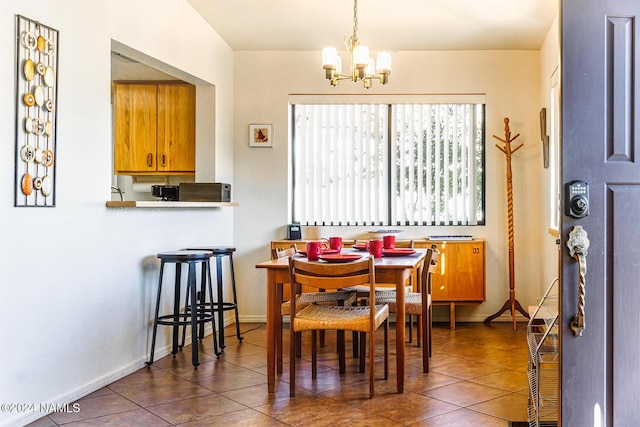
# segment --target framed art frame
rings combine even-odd
[[[250,124],[249,127],[249,147],[273,147],[273,124]]]
[[[58,31],[39,22],[17,15],[16,20],[16,125],[15,154],[15,207],[55,207],[56,193],[56,173],[57,151],[56,136],[58,57]]]

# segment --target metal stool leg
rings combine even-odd
[[[199,303],[205,308],[206,302],[206,274],[208,263],[202,263],[200,291],[198,298]],[[201,340],[204,338],[204,332],[205,326],[203,322],[200,325],[198,338]]]
[[[181,276],[181,264],[176,262],[175,267],[175,286],[174,295],[177,297],[174,297],[174,305],[173,318],[174,322],[180,322],[180,301],[179,294],[180,296]],[[178,350],[178,337],[179,329],[177,325],[172,325],[172,350],[171,352],[174,358]]]
[[[215,322],[215,318],[211,272],[210,262],[208,260],[202,264],[201,277],[201,285],[200,294],[198,299],[199,303],[198,308],[203,315],[207,308],[208,307],[212,320],[212,330],[214,349],[215,354],[219,358],[220,354],[222,353],[218,347],[217,341],[218,341]],[[204,336],[204,322],[199,321],[200,325],[199,336],[198,335],[199,340],[202,340]],[[185,301],[185,307],[190,307],[190,288],[187,286],[187,293]],[[186,340],[186,325],[183,330],[181,349],[184,347]],[[209,301],[207,301],[207,287],[209,294]],[[194,343],[193,336],[192,338],[192,344]]]
[[[233,302],[235,309],[236,336],[240,343],[243,339],[240,331],[239,316],[237,300],[237,295],[235,282],[235,278],[233,260],[232,253],[229,253],[229,257],[230,269],[232,288],[233,296]]]
[[[162,261],[160,268],[158,289],[156,303],[152,336],[152,340],[150,357],[149,361],[145,362],[146,366],[150,367],[154,360],[154,354],[158,322],[160,302],[161,298],[161,293],[163,273],[164,265],[164,261]]]
[[[224,301],[223,294],[222,271],[222,267],[221,256],[216,256],[216,262],[217,290],[217,296],[218,300],[217,305],[218,317],[219,339],[219,346],[222,351],[226,346],[224,342]]]
[[[218,342],[216,328],[215,319],[215,315],[213,299],[213,290],[211,274],[211,269],[209,261],[207,261],[206,266],[207,271],[208,285],[210,297],[210,302],[209,306],[212,319],[212,332],[214,348],[214,351],[218,359],[223,352],[218,346]]]
[[[198,314],[197,303],[197,292],[195,275],[196,277],[195,267],[194,263],[190,262],[188,270],[188,278],[187,285],[191,292],[191,323],[192,345],[192,364],[197,369],[199,362],[198,358],[197,319]]]
[[[188,310],[189,310],[190,304],[190,294],[191,296],[190,288],[188,285],[186,289],[185,304],[185,315]],[[187,327],[185,324],[182,329],[182,339],[179,348],[181,350],[184,348],[186,340],[186,333]],[[192,338],[192,343],[193,341],[193,336]]]

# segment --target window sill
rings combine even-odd
[[[111,208],[209,208],[232,207],[239,206],[238,202],[202,202],[158,201],[106,201],[106,207]]]

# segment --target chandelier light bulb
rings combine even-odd
[[[336,48],[330,47],[325,47],[322,52],[322,58],[323,68],[337,68],[337,60],[338,56]]]
[[[371,58],[369,58],[368,61],[365,74],[366,74],[367,77],[371,77],[375,76],[376,72],[375,61]]]
[[[377,64],[376,73],[386,73],[390,74],[391,68],[391,57],[390,53],[386,52],[380,52],[377,54],[377,58],[376,62]]]
[[[358,45],[360,46],[355,46],[353,51],[354,63],[357,67],[367,66],[369,59],[369,50],[366,46],[362,46]]]

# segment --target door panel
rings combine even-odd
[[[590,214],[586,218],[575,219],[563,214],[561,218],[562,239],[561,376],[561,422],[563,426],[640,426],[640,417],[637,407],[640,397],[640,335],[636,332],[640,321],[640,228],[637,224],[637,213],[640,208],[640,165],[636,164],[638,117],[636,109],[639,47],[637,20],[640,10],[640,3],[636,0],[562,0],[562,184],[579,179],[590,184]],[[569,326],[578,309],[578,263],[567,252],[566,243],[570,229],[579,224],[588,232],[591,244],[588,251],[585,293],[585,329],[582,336],[574,336]]]
[[[634,213],[640,212],[640,185],[612,185],[607,188],[608,203],[614,216],[611,223],[612,231],[606,234],[615,237],[606,241],[615,257],[610,257],[607,269],[613,270],[613,275],[607,286],[606,294],[609,300],[606,307],[605,323],[611,327],[607,332],[608,338],[605,347],[605,358],[613,362],[607,368],[608,386],[612,385],[613,425],[640,425],[640,417],[637,406],[640,401],[640,370],[637,365],[640,354],[640,341],[638,337],[638,326],[640,326],[640,310],[638,306],[640,299],[640,251],[637,233],[629,233],[628,226],[633,223]]]

